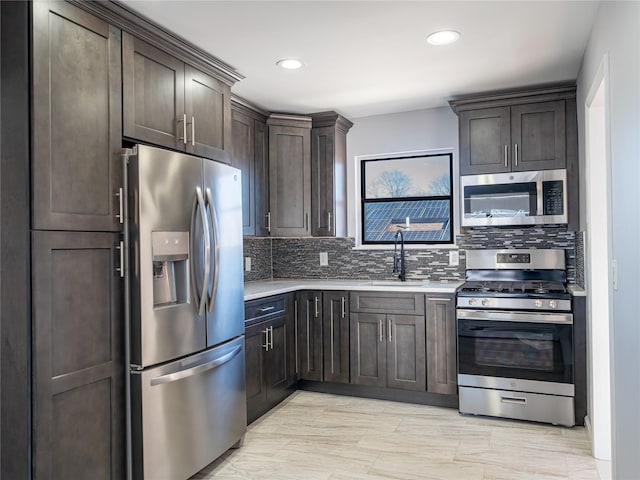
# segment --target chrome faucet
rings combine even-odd
[[[402,229],[398,229],[395,234],[394,241],[394,260],[393,269],[392,273],[397,274],[400,281],[406,281],[405,255],[404,242],[404,238]],[[400,251],[398,254],[398,237],[400,237]]]

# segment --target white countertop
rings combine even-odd
[[[342,290],[400,292],[435,293],[455,293],[456,289],[465,282],[461,281],[435,282],[411,281],[401,282],[397,280],[348,280],[326,279],[280,279],[276,280],[265,280],[245,282],[244,287],[244,301],[302,290]],[[572,284],[567,286],[572,296],[586,296],[586,291],[578,285]]]
[[[346,280],[324,279],[280,279],[276,280],[265,280],[245,282],[244,301],[301,290],[344,290],[398,292],[437,293],[454,293],[464,281],[434,282],[412,281],[401,282],[398,280],[382,281],[370,280]]]
[[[567,285],[568,292],[573,296],[586,296],[586,290],[583,288],[575,284],[571,284]]]

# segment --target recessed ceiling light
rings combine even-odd
[[[430,34],[427,38],[427,42],[433,45],[439,46],[451,44],[457,41],[460,37],[460,33],[456,31],[452,30],[443,30]]]
[[[282,59],[277,62],[276,65],[282,68],[286,69],[293,70],[301,68],[304,64],[301,60],[297,59],[290,58],[288,59]]]

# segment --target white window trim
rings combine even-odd
[[[353,202],[355,211],[355,245],[352,250],[393,250],[395,245],[374,245],[362,243],[361,218],[362,214],[361,207],[361,163],[365,160],[390,159],[414,156],[419,156],[445,154],[451,154],[453,158],[452,164],[453,188],[452,194],[454,227],[453,236],[454,243],[450,244],[405,244],[405,250],[423,250],[427,249],[440,250],[438,249],[446,250],[459,249],[455,242],[460,232],[459,184],[458,165],[458,161],[456,157],[454,148],[442,148],[436,149],[375,154],[363,155],[355,156],[354,167],[355,197]]]

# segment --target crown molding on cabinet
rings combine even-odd
[[[164,29],[156,23],[126,7],[116,0],[104,1],[68,0],[68,2],[80,8],[168,53],[184,60],[188,63],[230,86],[245,78],[232,67],[180,37]]]

